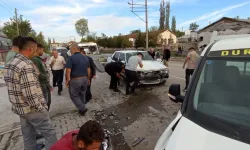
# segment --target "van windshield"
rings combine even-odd
[[[232,127],[233,133],[232,137],[236,137],[240,140],[249,143],[250,127],[250,60],[244,59],[214,58],[206,61],[199,76],[198,82],[196,82],[196,87],[193,93],[193,102],[192,104],[195,111],[205,115],[213,119],[213,120],[222,121],[225,126],[219,129],[223,130],[230,126]],[[241,133],[248,133],[246,137],[241,137]],[[225,133],[229,134],[227,130]],[[216,126],[215,124],[211,125],[212,126]],[[209,126],[209,123],[205,124]]]

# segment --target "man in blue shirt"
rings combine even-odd
[[[65,83],[68,88],[69,86],[69,91],[70,97],[71,99],[78,109],[80,114],[84,116],[87,111],[87,107],[86,109],[85,104],[86,99],[85,96],[88,84],[89,84],[91,75],[90,74],[90,66],[88,58],[80,53],[80,50],[77,44],[75,43],[70,46],[71,50],[72,56],[68,58],[66,65],[66,81]]]

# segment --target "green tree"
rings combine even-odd
[[[181,37],[181,36],[185,35],[185,32],[184,32],[177,30],[175,33],[177,37]]]
[[[199,26],[196,22],[192,23],[190,25],[190,30],[193,31],[197,31],[197,30]]]
[[[159,9],[160,13],[159,26],[159,30],[163,30],[165,25],[165,4],[164,0],[162,0],[162,2],[160,4],[160,11]]]
[[[87,41],[90,42],[96,42],[97,38],[97,36],[95,32],[91,32],[93,33],[89,33],[86,38]]]
[[[151,26],[149,29],[149,32],[158,31],[159,27],[155,26]]]
[[[172,32],[174,32],[175,34],[176,30],[176,19],[174,15],[172,18],[172,23],[171,28]]]
[[[139,29],[135,30],[130,31],[130,34],[139,33],[142,31]]]
[[[83,38],[89,31],[88,26],[88,20],[84,18],[83,18],[79,20],[75,23],[75,28],[77,33]]]
[[[143,33],[139,32],[137,35],[135,42],[135,47],[137,48],[141,47],[145,47],[145,42],[146,44],[145,38],[145,34]]]
[[[17,19],[17,21],[16,23],[15,17],[11,18],[10,17],[10,21],[5,22],[2,31],[3,29],[4,35],[5,33],[7,37],[11,39],[12,39],[18,35],[16,25],[17,27],[17,22],[18,22],[19,28],[19,33],[21,34],[18,34],[22,36],[26,36],[32,31],[32,27],[31,24],[29,20],[24,20],[22,16],[21,17]]]
[[[166,18],[165,25],[165,29],[170,29],[170,1],[168,1],[166,5],[166,13],[165,20]]]

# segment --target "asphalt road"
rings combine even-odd
[[[112,133],[112,139],[115,150],[153,150],[157,140],[170,122],[175,116],[180,107],[180,104],[176,104],[169,100],[167,94],[169,86],[174,83],[179,83],[183,89],[184,85],[184,72],[181,62],[170,62],[169,65],[170,73],[170,77],[165,84],[161,85],[139,87],[136,95],[127,96],[122,93],[115,93],[111,90],[108,90],[110,78],[106,73],[97,73],[97,79],[93,80],[92,85],[92,89],[93,99],[87,106],[92,117],[97,120]],[[6,87],[0,87],[0,132],[2,127],[6,126],[10,127],[15,123],[19,123],[19,117],[11,112],[11,106],[8,97]],[[50,111],[51,117],[61,114],[77,110],[69,98],[68,91],[65,87],[62,96],[57,96],[55,90],[52,95],[52,106]],[[137,138],[145,138],[141,143],[134,147],[132,147],[133,143]],[[124,91],[124,84],[120,89]]]

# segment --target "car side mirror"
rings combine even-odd
[[[183,103],[185,96],[182,96],[181,93],[180,84],[172,84],[169,89],[168,95],[171,100],[176,103]]]

